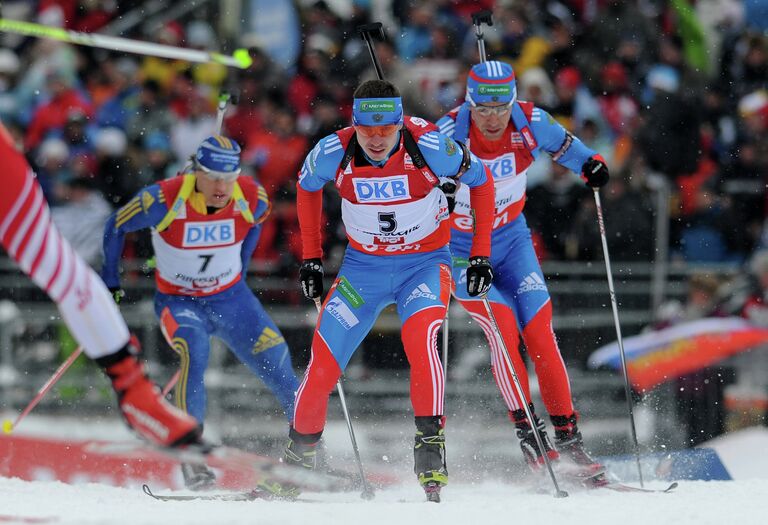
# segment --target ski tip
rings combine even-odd
[[[143,492],[147,495],[153,498],[157,498],[156,497],[152,492],[147,484],[143,484],[142,487]]]
[[[678,482],[673,482],[666,490],[665,488],[664,492],[669,492],[677,488],[678,486]]]

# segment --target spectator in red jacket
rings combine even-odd
[[[276,106],[271,118],[266,124],[266,128],[259,128],[248,136],[244,158],[250,164],[255,167],[257,179],[263,185],[271,199],[290,180],[295,178],[308,149],[306,137],[298,133],[296,129],[296,113],[288,106]]]
[[[34,113],[25,138],[25,146],[28,150],[37,147],[49,131],[63,127],[66,122],[68,115],[72,109],[79,109],[90,118],[93,113],[93,109],[89,101],[82,96],[73,85],[73,78],[61,71],[52,71],[47,78],[47,88],[51,96],[50,101],[38,108]]]

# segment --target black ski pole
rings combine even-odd
[[[366,477],[363,466],[350,415],[346,402],[346,398],[340,378],[336,385],[342,409],[344,414],[360,475],[361,479],[362,489],[361,497],[366,500],[370,500],[374,498],[375,494]],[[319,315],[322,309],[320,298],[315,298],[314,302]]]
[[[534,436],[555,489],[554,496],[559,498],[568,496],[568,493],[560,488],[549,458],[544,447],[543,441],[536,426],[536,422],[530,409],[517,373],[512,363],[509,353],[487,297],[483,296],[482,301],[502,348],[505,361],[510,370],[515,388],[522,403],[526,416],[532,427]],[[472,15],[478,47],[479,59],[482,64],[487,61],[484,36],[481,25],[493,26],[492,12],[488,10],[483,10]]]
[[[477,40],[480,63],[486,62],[487,60],[485,45],[484,35],[482,31],[482,24],[486,24],[488,27],[493,26],[492,12],[489,10],[484,10],[473,14],[472,17],[473,24],[475,27],[475,33]]]
[[[383,73],[374,48],[373,39],[375,37],[381,40],[386,39],[382,23],[378,22],[373,22],[375,23],[364,24],[357,27],[357,30],[365,42],[368,48],[376,73],[378,79],[383,81]]]
[[[539,433],[533,414],[525,397],[525,393],[517,373],[511,360],[507,346],[501,334],[500,329],[486,294],[481,299],[484,305],[498,341],[501,347],[503,356],[506,364],[510,370],[516,392],[521,401],[527,418],[532,428],[534,437],[538,446],[552,482],[554,486],[554,497],[559,498],[567,497],[569,493],[560,488],[542,439]]]
[[[357,30],[367,45],[376,73],[378,79],[383,81],[383,73],[378,60],[373,43],[373,37],[383,40],[386,38],[382,23],[376,22],[358,26]],[[442,327],[442,360],[444,376],[447,380],[448,353],[449,335],[449,315],[450,297],[449,303],[446,309],[446,313]]]
[[[644,487],[639,448],[633,410],[633,403],[624,347],[618,313],[618,308],[616,295],[613,280],[602,208],[599,192],[599,188],[593,188],[597,214],[598,218],[598,225],[601,238],[612,310],[615,327],[619,348],[624,381],[626,402],[630,421],[631,435],[633,440],[634,452],[636,460],[640,485]]]

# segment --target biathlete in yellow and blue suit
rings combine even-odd
[[[151,227],[152,242],[156,257],[156,283],[155,310],[166,336],[181,357],[181,375],[176,392],[177,404],[202,423],[205,415],[206,395],[203,378],[208,361],[211,335],[224,341],[236,356],[272,390],[290,422],[294,412],[294,398],[298,383],[284,337],[245,283],[247,266],[259,237],[262,223],[269,214],[270,204],[264,188],[249,177],[240,175],[240,148],[234,140],[215,134],[201,143],[190,167],[184,174],[144,188],[131,200],[110,217],[105,227],[103,280],[114,293],[120,290],[118,265],[126,233]]]

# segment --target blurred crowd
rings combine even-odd
[[[753,0],[569,0],[547,1],[391,0],[386,10],[388,41],[376,45],[384,76],[401,88],[407,113],[434,121],[463,101],[466,71],[479,60],[471,14],[481,9],[494,9],[494,27],[484,30],[489,57],[510,62],[515,68],[520,99],[533,101],[607,159],[613,176],[602,195],[612,258],[618,261],[652,261],[656,252],[656,215],[670,214],[670,257],[691,262],[741,262],[757,249],[768,246],[766,215],[768,144],[768,2]],[[294,273],[301,252],[294,198],[297,171],[305,155],[318,139],[350,123],[352,93],[359,81],[374,77],[370,57],[354,28],[373,19],[374,2],[364,0],[336,1],[298,1],[303,47],[294,68],[281,68],[253,38],[229,44],[248,47],[254,63],[246,70],[113,53],[46,40],[4,36],[0,50],[0,117],[26,152],[54,209],[55,219],[95,266],[99,264],[100,228],[108,214],[145,185],[178,173],[196,147],[216,126],[216,97],[223,88],[238,92],[240,101],[227,112],[223,131],[243,146],[245,166],[265,187],[273,203],[272,219],[266,222],[256,256],[263,271],[273,274]],[[581,260],[600,258],[601,249],[592,196],[574,174],[543,158],[530,171],[527,214],[542,259]],[[40,0],[36,2],[6,2],[4,16],[95,33],[144,2],[104,0]],[[124,34],[135,38],[199,49],[222,49],[210,5],[164,25],[153,34]],[[338,258],[345,241],[336,192],[326,192],[326,254]],[[129,257],[150,257],[147,239],[136,236],[128,243]],[[669,202],[659,203],[655,193],[666,186],[670,191]],[[337,11],[338,2],[350,8]]]

